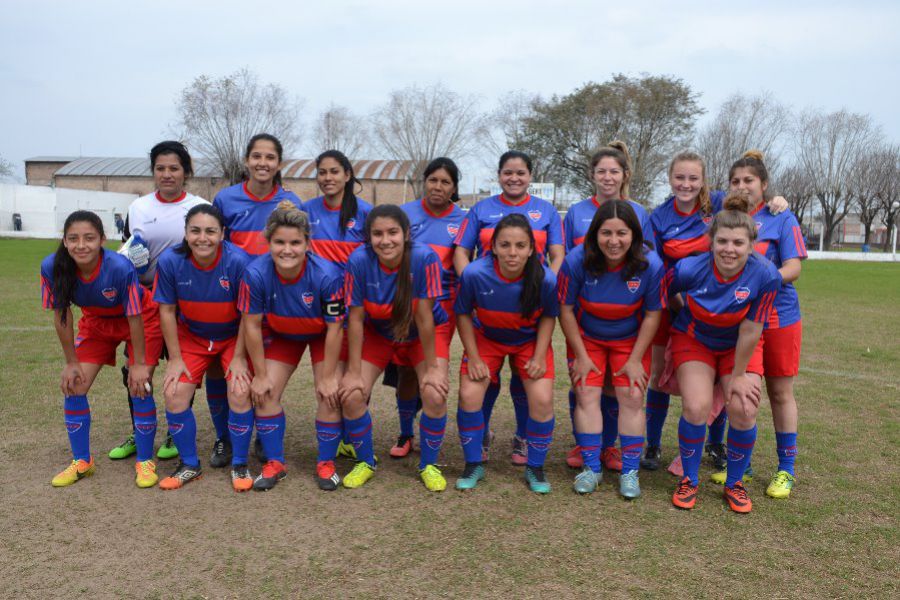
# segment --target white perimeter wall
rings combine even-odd
[[[57,238],[61,236],[63,224],[67,216],[75,210],[89,210],[101,216],[107,237],[112,238],[117,237],[113,214],[120,213],[124,218],[131,202],[137,198],[137,194],[118,193],[33,186],[0,184],[0,236],[7,236],[41,238]],[[19,213],[22,217],[22,232],[13,231],[13,213]]]

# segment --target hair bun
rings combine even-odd
[[[723,202],[723,210],[731,210],[745,213],[749,213],[751,206],[750,197],[746,194],[739,192],[732,192],[727,195]]]
[[[763,162],[764,158],[763,154],[760,150],[756,149],[752,149],[747,151],[743,154],[743,158],[755,159],[760,162]]]
[[[280,201],[275,210],[291,211],[289,210],[300,210],[296,206],[291,200],[286,199],[281,201]]]
[[[620,140],[612,140],[608,145],[609,147],[614,148],[621,151],[627,156],[629,156],[628,148],[625,142]]]

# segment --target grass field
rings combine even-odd
[[[39,309],[38,261],[54,249],[51,242],[0,240],[0,443],[2,492],[0,597],[242,598],[263,596],[299,598],[552,597],[898,597],[900,555],[897,510],[900,491],[900,265],[808,261],[799,285],[804,315],[804,352],[797,392],[801,414],[797,486],[789,501],[769,500],[763,491],[777,463],[769,407],[764,405],[753,463],[757,477],[748,488],[756,505],[749,516],[729,513],[715,485],[703,482],[697,510],[680,512],[669,503],[675,479],[664,472],[640,474],[644,497],[628,504],[617,496],[617,477],[607,475],[598,493],[583,498],[570,490],[574,472],[565,467],[564,454],[571,444],[564,381],[556,382],[557,432],[546,470],[555,490],[544,498],[528,492],[517,469],[505,460],[514,423],[507,394],[498,401],[494,422],[497,438],[486,481],[473,493],[428,494],[417,479],[414,458],[394,462],[385,458],[396,434],[395,407],[389,390],[377,389],[373,397],[376,447],[383,460],[376,478],[360,490],[318,491],[311,476],[315,458],[311,375],[306,358],[286,393],[288,478],[269,494],[231,492],[227,473],[207,469],[203,480],[175,493],[136,489],[131,461],[110,462],[104,454],[131,429],[118,371],[104,369],[92,391],[92,439],[98,474],[69,488],[51,489],[49,479],[69,461],[58,386],[61,355],[48,314]],[[463,463],[452,416],[445,445],[451,486]],[[205,458],[214,438],[201,394],[197,403],[201,456]],[[681,404],[674,399],[665,433],[662,458],[668,462],[677,450],[674,432]],[[560,333],[556,336],[557,357],[562,356]],[[450,415],[455,415],[456,399],[452,391]],[[161,464],[164,475],[175,465]]]

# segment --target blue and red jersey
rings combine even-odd
[[[249,191],[246,181],[223,189],[215,197],[213,205],[223,213],[225,224],[225,236],[227,240],[239,247],[252,256],[257,256],[268,252],[268,244],[262,234],[268,218],[282,200],[289,200],[301,209],[301,201],[295,194],[277,185],[273,189],[265,198],[258,198]]]
[[[556,287],[556,276],[545,265],[539,308],[527,318],[522,316],[521,299],[524,275],[512,281],[502,275],[495,259],[491,254],[471,262],[464,270],[459,281],[459,291],[453,308],[457,315],[473,315],[474,327],[489,339],[502,344],[518,346],[536,340],[538,322],[541,316],[559,317],[559,305]]]
[[[340,226],[340,207],[330,208],[326,203],[323,196],[319,196],[303,203],[302,207],[309,215],[311,230],[311,248],[314,253],[338,265],[342,268],[346,268],[347,260],[349,256],[354,250],[365,242],[365,221],[373,206],[357,197],[357,214],[349,219],[343,232]]]
[[[454,243],[466,214],[459,207],[452,203],[440,214],[433,213],[427,206],[424,199],[418,199],[400,206],[408,215],[410,222],[410,238],[427,245],[439,256],[443,270],[443,282],[444,292],[455,293],[456,279],[456,273],[453,264]]]
[[[786,211],[774,216],[765,204],[761,204],[751,215],[756,222],[758,234],[754,248],[780,269],[785,261],[793,258],[804,260],[808,256],[805,243],[799,223],[791,211]],[[767,327],[775,329],[791,325],[801,320],[798,294],[792,283],[782,283],[774,303]]]
[[[733,349],[737,342],[740,324],[745,318],[763,324],[768,321],[776,295],[781,285],[781,277],[774,265],[759,254],[752,253],[742,271],[728,279],[719,274],[711,252],[682,259],[675,267],[667,272],[663,285],[662,296],[664,303],[671,294],[682,293],[684,298],[684,306],[674,320],[673,329],[691,336],[711,350],[718,351]]]
[[[542,258],[546,255],[550,245],[566,245],[560,216],[551,203],[540,198],[528,195],[520,204],[510,203],[502,194],[482,199],[471,208],[463,221],[454,244],[469,250],[477,249],[477,256],[484,256],[490,254],[492,237],[495,227],[504,216],[514,213],[523,214],[531,225],[535,238],[537,252]]]
[[[75,287],[73,297],[73,303],[81,308],[84,317],[111,318],[119,318],[141,314],[147,291],[139,284],[135,268],[129,259],[110,250],[103,248],[100,253],[98,263],[90,276],[86,278],[76,269]],[[46,309],[57,309],[62,308],[52,294],[54,253],[46,257],[41,264],[41,286],[42,306]]]
[[[713,191],[710,196],[712,211],[709,215],[702,213],[698,201],[691,212],[685,213],[678,209],[674,196],[669,197],[666,201],[655,209],[650,217],[650,222],[653,230],[655,249],[659,254],[667,268],[671,268],[680,260],[693,254],[709,252],[710,246],[707,231],[714,215],[721,210],[724,193],[720,191]]]
[[[580,245],[566,256],[558,276],[559,303],[572,306],[583,336],[602,341],[628,340],[637,336],[645,312],[661,310],[662,306],[660,292],[661,283],[664,275],[664,266],[656,253],[649,251],[644,254],[649,264],[647,268],[626,280],[623,276],[624,264],[599,276],[588,271],[584,267],[584,246]]]
[[[158,262],[154,292],[154,300],[161,304],[177,305],[179,322],[185,325],[190,332],[203,339],[217,341],[227,340],[237,335],[240,322],[240,315],[236,307],[241,279],[245,268],[251,259],[247,252],[224,240],[220,245],[214,262],[208,267],[201,267],[190,254],[177,253],[175,248],[170,248],[163,252]]]
[[[340,268],[329,261],[307,252],[302,270],[295,278],[288,280],[279,274],[270,255],[264,255],[252,260],[245,270],[240,286],[237,310],[246,314],[261,314],[270,329],[280,336],[293,340],[307,342],[325,333],[328,322],[339,322],[343,320],[343,276]]]
[[[597,210],[601,205],[597,200],[595,195],[570,206],[563,223],[567,253],[582,243]],[[653,231],[647,211],[642,205],[631,200],[626,200],[634,210],[639,221],[642,231],[645,240],[654,243]]]
[[[365,322],[383,336],[393,340],[391,320],[399,268],[391,270],[381,264],[370,245],[363,245],[350,255],[345,276],[345,296],[348,307],[363,307],[365,311]],[[410,275],[412,286],[413,312],[419,299],[433,299],[434,303],[432,311],[435,325],[446,323],[449,318],[439,301],[447,297],[442,284],[442,270],[440,260],[436,253],[427,246],[418,242],[412,242],[410,252]],[[410,327],[407,341],[418,339],[418,333],[414,323]]]

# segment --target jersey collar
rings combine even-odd
[[[421,200],[421,205],[425,213],[432,217],[437,218],[441,218],[445,217],[451,213],[454,206],[452,202],[449,203],[447,209],[443,213],[437,214],[432,211],[423,197]]]
[[[181,194],[177,198],[170,200],[166,199],[162,196],[158,190],[155,193],[156,199],[160,202],[167,204],[172,204],[180,202],[186,198],[187,192],[183,190]]]
[[[499,267],[498,260],[495,256],[492,262],[495,273],[499,277],[501,281],[508,283],[514,283],[522,280],[524,276],[524,273],[518,277],[513,279],[510,279],[504,276]]]
[[[207,267],[203,267],[197,262],[192,253],[190,259],[195,268],[201,271],[211,271],[216,268],[219,263],[221,259],[222,253],[222,244],[220,243],[217,249],[217,252],[213,262]]]
[[[700,204],[699,200],[695,200],[694,205],[691,211],[687,212],[681,211],[678,207],[678,203],[677,199],[673,196],[673,208],[675,213],[680,216],[685,217],[690,216],[694,214],[699,210]]]
[[[499,200],[503,203],[509,206],[520,206],[524,205],[529,202],[531,198],[530,194],[526,194],[524,198],[521,202],[517,203],[513,203],[513,202],[505,198],[504,194],[501,193],[499,196]]]
[[[105,250],[101,248],[98,258],[97,264],[94,269],[89,276],[85,278],[82,274],[80,270],[76,266],[76,273],[80,281],[84,283],[90,283],[94,281],[98,276],[100,272],[104,257]]]
[[[296,277],[291,279],[288,279],[282,276],[278,271],[277,267],[273,264],[276,275],[281,283],[287,285],[291,285],[297,283],[303,276],[307,267],[309,260],[309,253],[307,253],[300,271]]]
[[[766,205],[765,201],[763,200],[754,208],[750,210],[749,214],[751,215],[749,216],[754,216],[764,209]]]
[[[743,271],[746,266],[729,278],[724,277],[719,271],[716,264],[713,256],[711,254],[710,259],[712,262],[714,276],[719,283],[730,283],[734,281],[739,278]]]
[[[263,198],[258,197],[251,193],[249,189],[246,181],[242,183],[242,187],[244,192],[251,200],[259,202],[265,202],[270,200],[278,193],[279,189],[278,184],[274,185],[272,191]]]

